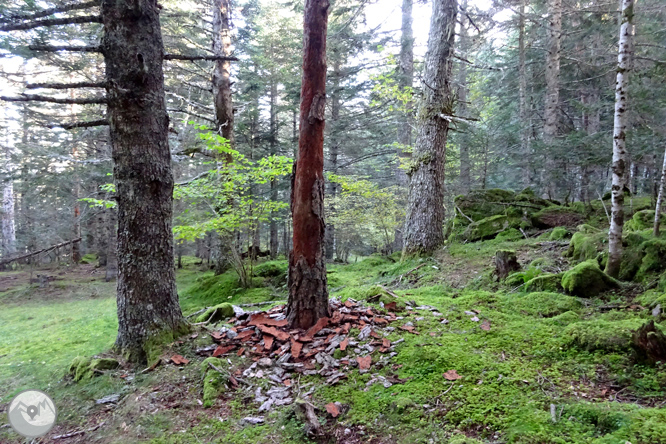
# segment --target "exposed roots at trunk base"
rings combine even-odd
[[[172,328],[164,328],[142,336],[143,337],[122,337],[119,335],[114,346],[114,351],[121,355],[128,362],[139,365],[152,365],[158,360],[163,351],[165,346],[191,331],[191,324],[184,322]]]
[[[290,258],[289,281],[289,297],[287,309],[287,320],[292,328],[310,329],[320,318],[330,317],[330,310],[328,302],[327,280],[323,255],[318,255],[313,266],[310,266],[305,258],[301,256],[296,262],[292,254]]]

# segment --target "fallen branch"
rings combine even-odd
[[[61,243],[44,249],[34,252],[29,253],[13,258],[0,261],[0,266],[2,266],[10,263],[16,261],[28,258],[32,256],[36,255],[59,248],[63,247],[70,244],[80,242],[82,238],[78,238],[72,240]]]
[[[234,376],[228,371],[226,369],[222,369],[216,366],[210,362],[208,362],[209,367],[214,370],[222,374],[226,374],[229,378],[233,378],[233,379],[246,385],[252,388],[252,384],[248,382],[241,378]]]
[[[77,436],[90,432],[94,431],[98,429],[103,425],[104,425],[105,421],[104,421],[91,428],[84,430],[77,431],[52,437],[51,439],[55,440],[58,439],[64,439],[72,437]]]
[[[395,298],[399,298],[399,296],[390,290],[383,286],[381,286],[379,287],[391,296]],[[426,264],[421,264],[424,265]]]
[[[463,213],[461,209],[457,206],[455,206],[455,209],[463,216],[468,220],[471,222],[469,223],[474,223],[474,220],[469,217]]]

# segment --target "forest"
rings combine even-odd
[[[657,0],[169,0],[0,0],[0,443],[112,443],[565,444],[666,444],[666,234],[663,229],[666,165],[666,4]],[[35,389],[46,396],[32,406],[24,396]]]

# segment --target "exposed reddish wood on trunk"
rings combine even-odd
[[[325,232],[324,211],[324,179],[323,175],[324,155],[323,147],[324,137],[324,119],[326,84],[326,38],[329,4],[328,0],[307,0],[305,7],[303,72],[301,93],[299,151],[292,181],[293,249],[290,255],[288,317],[290,326],[307,329],[316,323],[318,319],[329,316],[329,312],[326,274],[324,258],[324,236]]]

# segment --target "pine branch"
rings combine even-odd
[[[202,115],[194,113],[191,111],[186,110],[178,108],[170,108],[166,110],[169,112],[173,112],[186,114],[189,116],[193,117],[213,123],[215,123],[215,120],[208,117],[206,117]]]
[[[100,2],[99,0],[96,0],[83,3],[75,3],[52,8],[37,12],[31,15],[25,14],[18,14],[10,15],[4,18],[0,18],[0,22],[6,23],[12,21],[19,21],[17,20],[29,21],[49,16],[54,14],[86,9],[99,6]]]
[[[37,28],[72,24],[93,23],[102,23],[102,19],[101,16],[76,16],[78,17],[73,17],[54,19],[41,20],[14,24],[8,24],[0,27],[0,31],[27,30]]]
[[[175,54],[165,54],[163,58],[165,60],[173,60],[196,61],[200,60],[213,61],[219,61],[217,60],[226,61],[236,61],[239,59],[235,57],[224,56],[208,55],[196,55],[192,56]]]
[[[107,100],[106,97],[92,98],[56,98],[47,96],[28,94],[23,94],[19,97],[14,97],[0,96],[0,100],[11,102],[20,102],[37,101],[64,104],[106,104]]]
[[[79,46],[65,45],[61,46],[45,45],[30,45],[29,49],[33,51],[56,52],[62,51],[75,52],[101,52],[101,48],[97,45],[83,45]]]
[[[43,83],[27,84],[24,86],[28,89],[38,89],[42,88],[55,89],[65,89],[88,88],[106,88],[106,82],[77,82],[75,83]]]
[[[99,120],[78,122],[62,123],[49,124],[44,126],[48,128],[62,128],[66,130],[70,130],[76,128],[85,128],[103,126],[108,126],[109,124],[108,120],[104,119]]]

